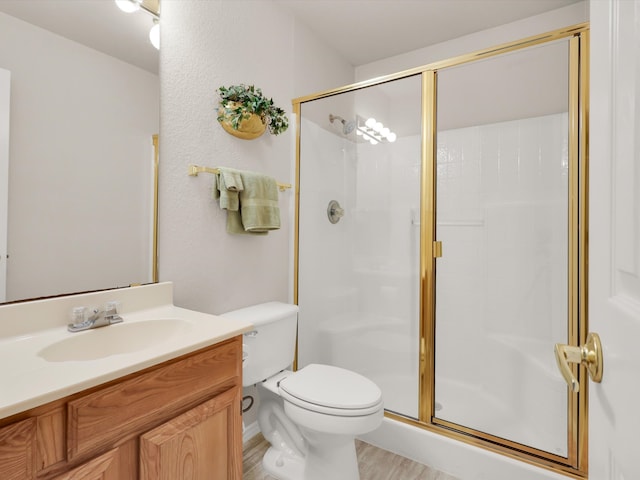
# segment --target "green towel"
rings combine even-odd
[[[278,189],[276,181],[272,178],[258,173],[220,168],[221,174],[218,179],[218,185],[215,190],[220,191],[220,207],[227,209],[227,232],[231,234],[267,235],[268,231],[280,228],[280,215],[278,201]],[[240,181],[234,178],[235,185],[241,185],[241,189],[237,190],[239,205],[238,209],[223,207],[223,198],[222,193],[224,189],[220,190],[220,181],[225,182],[228,178],[221,173],[229,170],[240,175]],[[229,205],[229,195],[227,190],[225,205]]]
[[[222,209],[226,209],[230,211],[239,211],[239,194],[244,188],[240,171],[220,166],[218,174],[214,175],[214,182],[213,195],[215,200],[219,198],[220,208]]]

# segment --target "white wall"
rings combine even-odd
[[[212,175],[187,176],[187,165],[192,163],[210,166],[227,166],[265,173],[284,183],[294,183],[294,148],[295,128],[293,117],[288,131],[278,136],[265,135],[252,141],[240,140],[224,132],[215,119],[219,98],[216,91],[219,87],[240,83],[257,85],[280,107],[291,113],[291,99],[317,91],[353,83],[354,71],[351,65],[322,43],[305,27],[295,22],[289,12],[266,1],[234,1],[162,0],[161,107],[159,229],[159,279],[174,281],[174,302],[181,306],[211,313],[221,313],[249,305],[271,300],[290,301],[292,270],[291,260],[294,190],[280,193],[281,229],[260,237],[228,235],[225,226],[226,215],[211,198]],[[256,405],[242,417],[248,426],[255,422]],[[249,387],[244,394],[255,395],[255,389]]]
[[[294,20],[293,27],[293,37],[292,44],[294,57],[293,70],[293,92],[292,99],[353,83],[355,76],[355,70],[353,66],[332,48],[326,45],[311,31],[304,25]]]
[[[151,136],[158,131],[159,80],[157,76],[54,34],[4,14],[0,14],[0,67],[12,71],[11,95],[8,246],[9,250],[7,300],[122,286],[150,280],[150,213],[152,152]]]
[[[213,1],[181,0],[163,2],[161,66],[161,124],[159,273],[161,279],[174,281],[175,302],[182,306],[211,313],[218,313],[269,300],[287,301],[291,296],[289,280],[292,274],[289,258],[292,221],[288,215],[295,193],[291,190],[280,194],[282,228],[261,237],[229,235],[225,228],[225,214],[211,198],[212,175],[187,177],[187,165],[193,163],[210,166],[227,166],[265,173],[284,183],[294,183],[292,175],[294,126],[280,136],[265,135],[253,141],[240,140],[224,132],[215,119],[218,102],[217,87],[240,83],[255,84],[280,107],[291,112],[291,99],[311,92],[353,82],[353,67],[324,46],[303,26],[296,23],[290,13],[268,1]]]
[[[560,28],[588,21],[588,2],[584,0],[565,7],[504,25],[482,31],[452,40],[360,66],[356,67],[356,81],[361,81],[384,75],[391,74],[437,61],[446,59],[546,32]]]

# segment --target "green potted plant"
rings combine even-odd
[[[272,135],[279,135],[288,129],[288,119],[284,110],[275,106],[272,99],[264,97],[261,89],[251,85],[240,84],[227,87],[221,86],[218,90],[221,99],[217,119],[225,130],[232,135],[245,139],[253,139],[262,135],[267,127]]]

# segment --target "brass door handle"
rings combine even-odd
[[[572,346],[561,344],[556,344],[554,348],[556,361],[559,369],[564,379],[573,392],[579,392],[579,384],[572,372],[569,363],[581,363],[586,367],[592,382],[601,383],[603,372],[603,361],[602,348],[599,336],[595,333],[589,333],[585,344],[581,346]]]

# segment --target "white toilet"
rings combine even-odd
[[[293,362],[296,340],[298,306],[277,302],[270,302],[226,313],[223,317],[247,320],[255,326],[254,330],[244,335],[243,356],[243,386],[258,384],[259,400],[258,421],[262,434],[271,444],[263,459],[263,467],[271,475],[281,480],[359,480],[359,476],[354,437],[374,430],[381,425],[383,417],[383,402],[381,390],[370,380],[354,372],[329,365],[311,364],[295,372],[287,370]]]

